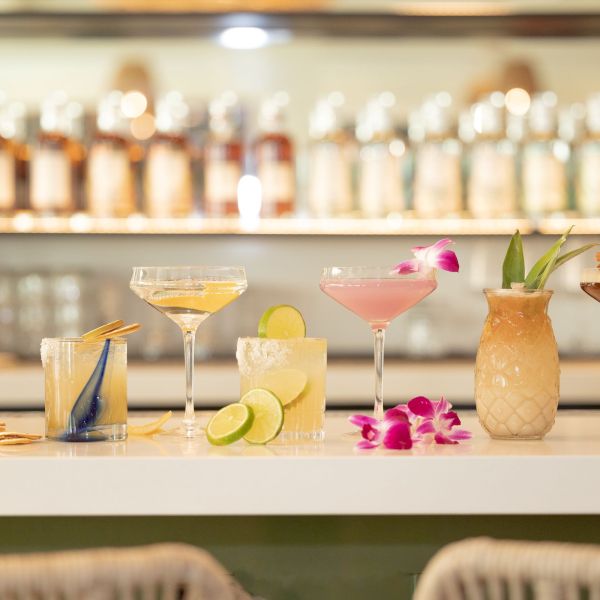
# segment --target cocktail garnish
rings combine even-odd
[[[133,323],[110,331],[98,337],[95,341],[101,341],[118,337],[122,337],[128,335],[137,331],[141,328],[141,324],[137,323]]]
[[[85,333],[81,336],[84,341],[96,341],[96,339],[109,332],[119,328],[124,325],[124,320],[116,320],[103,325]]]
[[[282,339],[301,338],[306,337],[306,327],[305,322],[299,310],[292,306],[288,305],[277,305],[269,308],[264,312],[259,322],[258,331],[258,338]]]
[[[222,446],[231,444],[241,439],[250,429],[254,421],[254,412],[250,406],[240,403],[233,403],[220,409],[211,419],[208,424],[206,429],[207,439],[212,445]]]
[[[37,434],[33,434],[14,432],[0,432],[0,445],[20,445],[29,444],[42,438],[42,436]]]
[[[502,288],[511,289],[513,283],[522,283],[527,290],[542,290],[551,274],[559,267],[573,258],[598,245],[598,243],[590,243],[561,255],[561,250],[573,228],[572,225],[534,265],[526,276],[522,240],[518,229],[511,239],[503,264],[502,273]]]
[[[420,246],[414,247],[411,250],[416,258],[403,261],[394,267],[393,272],[400,274],[406,274],[437,269],[453,272],[459,272],[459,263],[456,254],[452,251],[445,248],[449,245],[454,243],[451,239],[446,238],[436,242],[433,245],[424,247]]]
[[[127,432],[128,430],[128,435],[139,436],[153,435],[160,432],[165,424],[172,418],[172,411],[168,411],[158,419],[142,425],[128,425]]]
[[[307,374],[297,369],[286,368],[266,373],[262,378],[260,385],[276,395],[284,406],[290,404],[302,395],[307,386],[308,380]]]
[[[265,444],[271,441],[277,437],[281,431],[284,421],[284,409],[280,400],[271,392],[265,389],[255,388],[246,393],[241,399],[240,402],[250,407],[254,415],[254,420],[250,429],[244,436],[245,441],[254,444]]]
[[[388,449],[410,449],[415,444],[456,444],[460,441],[470,439],[472,434],[464,429],[454,429],[462,424],[456,412],[451,410],[452,406],[443,396],[437,403],[423,396],[419,396],[412,399],[406,404],[401,404],[385,412],[383,421],[369,416],[356,414],[350,417],[349,421],[361,429],[362,440],[356,444],[358,449],[374,449],[381,445]]]

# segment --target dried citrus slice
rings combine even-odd
[[[172,411],[168,411],[158,419],[143,425],[128,425],[127,430],[129,435],[137,436],[152,435],[159,432],[162,428],[172,416]]]

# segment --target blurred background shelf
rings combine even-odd
[[[413,38],[433,36],[446,38],[470,36],[553,37],[597,37],[600,33],[600,9],[595,2],[502,2],[498,1],[449,3],[445,2],[393,2],[313,1],[212,2],[186,1],[139,2],[129,1],[99,2],[21,1],[16,0],[0,8],[0,35],[15,37],[47,37],[50,31],[53,37],[145,37],[214,36],[224,28],[235,26],[251,26],[301,37],[326,36],[336,38],[352,37],[375,38],[394,37]]]
[[[431,361],[403,361],[395,359],[385,361],[386,404],[390,406],[424,393],[434,399],[444,395],[455,405],[473,407],[474,361],[466,359]],[[131,408],[171,408],[182,410],[184,394],[184,377],[182,361],[174,361],[150,363],[132,362],[128,368],[128,403]],[[372,404],[373,368],[371,360],[365,359],[343,360],[329,360],[327,376],[327,401],[329,408],[359,406],[370,409]],[[0,368],[0,409],[43,409],[43,371],[36,362],[15,363]],[[234,361],[211,361],[198,366],[196,394],[198,408],[220,406],[231,402],[239,396],[239,378],[237,366]],[[597,382],[600,377],[600,366],[596,360],[570,360],[561,362],[561,406],[600,406]]]
[[[93,218],[80,213],[69,217],[43,217],[22,213],[12,217],[0,217],[0,234],[131,234],[154,235],[256,235],[383,236],[464,235],[468,236],[487,235],[511,235],[518,228],[524,235],[536,231],[535,223],[527,219],[473,219],[463,218],[419,219],[404,217],[380,219],[340,218],[325,219],[301,218],[247,220],[232,218],[223,219],[209,218],[175,218],[153,219],[138,215],[126,218]],[[589,222],[579,219],[576,231],[580,233],[600,233],[600,218]],[[562,218],[559,225],[549,222],[541,224],[539,230],[545,233],[553,233],[564,228]],[[564,223],[572,223],[567,218]]]

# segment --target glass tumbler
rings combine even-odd
[[[241,395],[255,388],[267,389],[276,395],[284,404],[284,421],[283,428],[278,440],[285,442],[302,441],[320,441],[324,439],[324,419],[326,400],[327,339],[317,338],[269,339],[247,337],[238,339],[236,355],[239,367]]]
[[[93,342],[85,342],[80,338],[44,338],[41,345],[41,354],[45,375],[45,404],[46,436],[50,439],[72,442],[99,441],[119,441],[127,438],[127,343],[125,339],[119,338]]]

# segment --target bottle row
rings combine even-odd
[[[348,120],[343,94],[336,92],[318,100],[309,118],[308,144],[295,145],[285,117],[289,98],[283,91],[264,100],[253,128],[246,110],[231,91],[211,101],[205,119],[198,118],[179,92],[169,92],[150,110],[147,98],[139,91],[111,91],[99,103],[94,126],[85,128],[84,109],[61,92],[52,93],[41,105],[38,132],[32,139],[23,104],[0,99],[0,212],[28,209],[41,214],[67,214],[83,211],[97,217],[123,217],[140,212],[155,218],[202,214],[215,217],[245,215],[269,217],[304,215],[327,217],[355,215],[376,218],[411,210],[419,217],[441,217],[469,212],[479,218],[525,215],[536,217],[576,210],[585,216],[600,216],[600,94],[592,95],[585,105],[574,105],[560,112],[553,91],[531,96],[518,87],[506,93],[494,92],[462,112],[457,120],[451,96],[445,91],[428,97],[403,125],[394,115],[395,96],[387,91],[371,98],[354,119]]]

